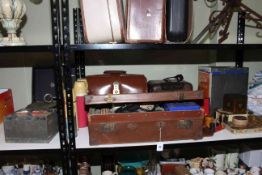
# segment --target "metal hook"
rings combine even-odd
[[[256,36],[260,38],[262,38],[262,34],[259,30],[259,32],[256,32]]]

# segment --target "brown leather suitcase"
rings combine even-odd
[[[90,145],[109,144],[125,143],[140,142],[150,142],[169,141],[183,139],[198,139],[202,138],[202,134],[203,110],[198,110],[196,111],[175,111],[177,112],[169,111],[147,112],[139,112],[107,114],[89,114],[89,141]]]
[[[88,85],[88,94],[91,95],[98,95],[117,94],[125,94],[129,93],[130,94],[147,92],[147,80],[145,76],[141,74],[127,74],[126,71],[112,70],[108,71],[105,71],[104,74],[92,75],[86,77],[86,78]]]
[[[127,3],[127,31],[126,42],[129,43],[143,43],[147,42],[154,43],[162,43],[164,40],[165,14],[165,0],[128,0]]]
[[[152,80],[148,81],[148,91],[151,92],[155,92],[172,91],[192,91],[193,89],[193,87],[191,83],[183,80],[183,76],[180,74],[177,75],[173,77],[169,77],[162,80]]]

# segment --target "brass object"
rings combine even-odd
[[[177,126],[179,129],[191,129],[193,124],[194,123],[190,120],[179,120]]]

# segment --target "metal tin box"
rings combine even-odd
[[[4,124],[5,140],[6,142],[17,143],[49,143],[58,131],[57,122],[57,116],[56,112],[50,112],[46,110],[38,110],[32,111],[24,110],[20,110],[18,111],[5,117]]]

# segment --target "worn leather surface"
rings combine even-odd
[[[151,42],[158,43],[163,42],[164,32],[164,28],[165,0],[128,0],[127,3],[128,4],[127,9],[127,35],[126,42],[131,42],[129,43],[136,42]]]
[[[173,42],[183,42],[187,41],[190,35],[192,28],[192,4],[193,6],[192,0],[167,0],[166,15],[166,30],[167,40]]]
[[[147,92],[147,80],[145,76],[141,74],[126,74],[125,71],[105,71],[105,73],[104,74],[92,75],[86,77],[88,84],[88,94],[95,95],[101,95],[114,94],[113,89],[114,91],[114,83],[118,83],[119,85],[119,94],[127,94],[132,93],[130,94]]]
[[[81,0],[81,7],[83,23],[85,42],[90,43],[103,43],[116,42],[120,42],[122,41],[124,36],[123,29],[123,9],[120,0]]]
[[[118,103],[140,103],[144,102],[145,103],[150,102],[171,101],[195,100],[197,100],[203,99],[203,92],[201,91],[173,91],[171,92],[159,92],[145,93],[131,94],[127,94],[111,95],[113,94],[105,95],[88,95],[85,99],[86,104],[90,104],[94,105],[95,104]]]
[[[193,88],[192,84],[186,81],[174,82],[170,81],[158,80],[150,80],[148,83],[149,92],[157,92],[174,91],[192,91],[193,89]]]

